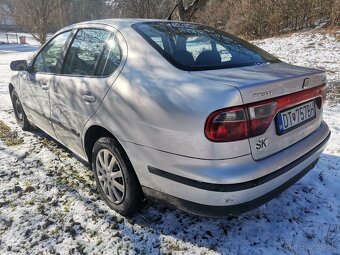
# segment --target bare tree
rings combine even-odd
[[[62,4],[63,0],[7,0],[6,2],[9,8],[9,12],[15,20],[17,24],[32,34],[37,41],[42,45],[46,42],[47,35],[51,27],[55,26],[55,17],[56,13],[59,9],[61,4]]]
[[[197,12],[205,7],[209,1],[205,0],[195,0],[190,2],[183,0],[179,0],[178,5],[178,7],[179,19],[183,21],[193,21],[194,16]]]
[[[205,6],[210,0],[112,0],[107,3],[111,6],[112,14],[115,17],[123,17],[154,18],[166,18],[170,13],[175,6],[177,6],[176,14],[175,12],[172,18],[177,18],[181,20],[190,21],[194,20],[194,17],[198,10],[202,10]]]
[[[333,4],[330,16],[330,25],[333,26],[340,26],[340,0],[335,0]]]
[[[147,18],[166,18],[174,10],[171,18],[186,21],[193,21],[203,23],[241,35],[254,38],[270,36],[286,31],[297,30],[314,26],[320,24],[327,24],[338,27],[340,20],[339,0],[0,0],[9,6],[10,14],[22,28],[31,33],[42,45],[46,40],[47,32],[53,32],[59,28],[80,21],[104,18],[122,18],[126,17]]]
[[[172,5],[177,1],[174,0],[111,0],[106,2],[111,8],[113,17],[117,17],[122,18],[122,17],[133,18],[165,18],[168,14]]]

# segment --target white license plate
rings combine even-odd
[[[316,114],[315,108],[315,104],[314,100],[313,100],[284,111],[278,113],[276,120],[277,130],[279,135],[286,133],[295,128],[315,118]]]

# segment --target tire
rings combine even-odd
[[[131,164],[125,152],[118,142],[109,137],[103,137],[98,140],[93,147],[92,156],[92,167],[98,190],[101,196],[110,208],[125,216],[130,216],[139,211],[144,206],[144,196],[137,177]]]
[[[21,103],[19,98],[15,90],[13,90],[11,94],[11,99],[13,108],[17,123],[22,129],[22,130],[26,131],[30,130],[32,126],[28,120]]]

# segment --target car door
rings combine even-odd
[[[49,100],[49,89],[54,80],[54,76],[58,71],[58,67],[60,64],[60,59],[66,43],[72,31],[67,31],[56,36],[47,44],[43,48],[35,57],[32,64],[29,69],[21,74],[21,94],[26,113],[29,119],[36,125],[50,135],[55,136],[50,121],[51,114]]]
[[[118,76],[124,64],[123,58],[123,53],[126,48],[125,42],[120,34],[117,36],[118,32],[93,27],[78,29],[66,54],[61,72],[56,77],[50,92],[51,114],[52,124],[56,135],[59,141],[77,153],[82,154],[81,133],[86,123],[96,111],[105,95]]]

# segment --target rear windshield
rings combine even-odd
[[[146,40],[163,56],[171,63],[178,68],[189,71],[218,69],[239,67],[257,65],[265,63],[281,62],[277,58],[261,49],[239,38],[219,30],[207,26],[189,23],[169,22],[146,22],[134,24],[132,27]]]

